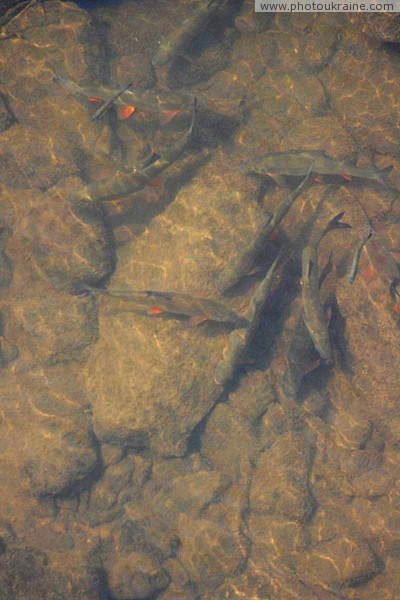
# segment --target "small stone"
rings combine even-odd
[[[138,552],[133,552],[127,556],[116,558],[114,562],[107,568],[109,589],[112,595],[115,600],[125,600],[130,597],[133,600],[140,600],[148,598],[168,585],[170,579],[166,571],[145,554]]]
[[[280,436],[271,448],[264,451],[259,457],[255,471],[250,492],[251,511],[257,514],[280,517],[285,519],[303,522],[309,517],[312,511],[312,500],[308,486],[308,477],[310,458],[310,449],[302,438],[291,431]]]
[[[334,590],[344,586],[356,586],[366,581],[379,571],[378,564],[367,542],[346,536],[319,544],[315,552],[308,553],[296,560],[296,571],[302,573],[305,580],[317,585],[324,585]]]

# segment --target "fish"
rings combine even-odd
[[[69,198],[73,202],[99,202],[112,201],[116,198],[123,198],[123,197],[143,189],[164,171],[182,155],[191,140],[196,122],[197,108],[197,103],[195,98],[192,109],[192,117],[190,126],[187,132],[174,144],[161,155],[154,153],[139,166],[130,171],[118,171],[110,177],[83,187],[71,193]]]
[[[148,315],[155,315],[166,314],[190,317],[192,326],[205,321],[210,321],[235,324],[241,320],[240,315],[222,303],[216,300],[183,293],[148,290],[123,290],[100,288],[94,288],[86,285],[82,292],[87,291],[92,294],[103,294],[124,301],[132,303],[140,310],[144,310]]]
[[[353,284],[357,276],[358,266],[362,251],[364,247],[367,242],[371,237],[373,233],[373,231],[371,228],[368,237],[364,238],[357,248],[353,259],[349,277],[349,282],[351,286]]]
[[[230,333],[227,346],[224,353],[222,360],[217,364],[214,375],[214,379],[217,384],[223,386],[232,379],[236,369],[242,362],[258,328],[261,315],[271,294],[275,280],[278,266],[281,264],[283,253],[282,248],[268,270],[266,275],[257,288],[242,316],[243,324]]]
[[[310,365],[314,351],[314,344],[310,334],[304,321],[302,311],[297,320],[292,336],[287,358],[287,365],[282,380],[282,388],[286,399],[295,400],[302,380],[306,373],[310,371]],[[320,290],[326,278],[332,269],[332,251],[328,260],[319,278],[319,288]]]
[[[130,82],[124,86],[123,86],[121,90],[117,92],[104,103],[95,113],[90,120],[95,121],[101,118],[112,106],[125,91],[131,86],[133,82]]]
[[[324,309],[321,301],[319,289],[318,262],[318,251],[319,245],[324,236],[329,232],[336,229],[347,229],[352,227],[348,224],[339,221],[345,212],[341,212],[332,219],[323,230],[315,229],[312,234],[308,245],[304,248],[302,256],[302,292],[304,320],[313,341],[316,350],[323,361],[327,364],[333,364],[333,358],[329,335],[328,326]]]
[[[236,257],[229,262],[219,275],[216,285],[219,292],[224,294],[231,288],[238,283],[242,276],[249,272],[253,265],[255,260],[265,246],[271,235],[290,209],[293,203],[303,190],[310,177],[314,162],[312,161],[304,178],[300,184],[294,190],[284,197],[272,215],[267,215],[261,222],[255,234],[251,236],[248,242]]]
[[[339,176],[348,181],[353,178],[367,180],[371,180],[377,182],[385,188],[393,191],[397,191],[385,180],[386,175],[390,173],[393,167],[392,165],[380,170],[372,166],[368,167],[358,167],[344,161],[329,156],[323,152],[317,151],[295,150],[295,151],[271,153],[263,156],[249,164],[242,165],[242,170],[248,174],[252,174],[271,177],[281,186],[283,177],[304,177],[309,168],[310,162],[314,161],[313,168],[313,173],[317,175],[335,176]]]
[[[222,6],[226,0],[202,0],[190,16],[184,20],[180,26],[164,39],[161,41],[160,46],[152,61],[153,66],[158,67],[163,67],[174,61],[178,56],[182,56],[191,62],[193,62],[191,58],[187,56],[185,49],[189,44],[202,30],[207,24],[210,19]]]
[[[138,90],[130,87],[120,93],[114,104],[124,107],[135,107],[140,110],[154,112],[173,111],[189,109],[193,104],[195,97],[198,107],[207,106],[207,99],[201,95],[183,92],[166,92],[162,93],[155,91],[146,91]],[[77,96],[86,100],[95,101],[102,101],[122,91],[114,87],[101,84],[93,84],[82,86],[71,80],[54,73],[54,81],[60,85],[74,96]]]

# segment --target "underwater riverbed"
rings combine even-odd
[[[265,599],[278,600],[391,600],[400,597],[400,94],[400,17],[395,14],[255,14],[252,0],[141,0],[101,1],[21,0],[0,6],[0,599],[169,600]]]

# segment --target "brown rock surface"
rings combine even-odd
[[[220,394],[220,388],[214,381],[214,370],[222,351],[229,328],[211,323],[188,329],[183,322],[173,319],[151,318],[131,312],[128,305],[107,299],[101,304],[99,320],[100,339],[87,366],[87,385],[93,407],[95,432],[100,439],[117,445],[150,446],[157,452],[166,455],[180,455],[184,453],[188,437],[195,425],[205,416]],[[119,268],[110,285],[117,288],[130,288],[134,281],[137,288],[184,292],[195,294],[198,290],[206,297],[217,297],[214,285],[215,274],[224,264],[226,255],[235,248],[239,239],[244,238],[261,212],[251,194],[252,186],[239,174],[225,169],[225,177],[220,176],[222,162],[215,161],[202,168],[195,179],[180,191],[174,202],[160,215],[154,219],[145,233],[129,250],[125,248],[119,259]],[[223,217],[226,223],[222,229],[218,223]],[[241,224],[239,232],[236,226],[239,216]]]
[[[69,191],[78,184],[78,180],[65,180],[44,194],[30,191],[25,197],[24,211],[19,215],[18,206],[19,193],[10,194],[10,202],[4,222],[10,226],[24,249],[26,254],[32,256],[38,267],[58,289],[73,291],[81,284],[91,282],[93,283],[109,275],[113,267],[113,259],[107,232],[100,212],[93,207],[72,207],[67,198]]]
[[[46,372],[39,372],[19,376],[19,386],[15,388],[12,375],[3,378],[1,404],[3,429],[2,442],[2,452],[4,464],[8,466],[10,476],[18,474],[22,483],[16,487],[15,493],[19,494],[26,489],[26,476],[34,494],[39,496],[54,495],[70,492],[75,486],[80,486],[88,475],[96,469],[98,461],[97,453],[92,441],[82,404],[81,393],[74,383],[62,379],[66,372],[62,367]],[[3,515],[10,509],[3,503]],[[7,486],[7,479],[3,484]]]
[[[272,516],[300,522],[304,522],[309,518],[312,511],[312,502],[307,483],[310,466],[310,451],[303,439],[290,432],[279,437],[273,446],[262,453],[258,459],[250,493],[250,500],[252,512],[255,516],[259,515]]]
[[[112,565],[108,569],[108,583],[112,596],[117,600],[123,600],[128,597],[139,600],[148,598],[168,585],[169,579],[168,575],[163,569],[147,556],[141,553],[134,552],[124,557],[116,558]]]
[[[117,599],[158,597],[164,600],[239,598],[386,600],[396,597],[399,588],[400,432],[398,364],[399,331],[396,301],[391,297],[387,278],[373,266],[372,246],[364,248],[355,285],[348,284],[348,271],[355,250],[372,220],[382,243],[394,250],[400,246],[397,205],[387,212],[394,195],[375,183],[339,181],[343,186],[314,182],[296,202],[279,229],[276,245],[297,244],[292,268],[262,323],[255,344],[256,364],[243,368],[230,388],[222,390],[214,381],[214,369],[222,354],[230,328],[209,323],[190,330],[182,320],[140,315],[112,299],[71,296],[82,284],[111,281],[110,286],[156,289],[217,296],[214,280],[222,268],[253,234],[266,209],[272,211],[289,189],[272,188],[260,202],[256,182],[240,173],[241,163],[267,152],[300,149],[321,150],[359,165],[395,166],[387,180],[399,187],[398,85],[399,67],[394,44],[398,17],[389,15],[275,14],[259,20],[251,16],[251,1],[233,7],[226,24],[219,16],[201,36],[193,54],[198,66],[179,58],[175,74],[152,69],[151,60],[162,34],[172,32],[193,9],[191,0],[173,6],[164,0],[95,5],[95,20],[71,2],[33,3],[0,40],[0,177],[2,182],[0,260],[0,336],[2,377],[0,399],[1,452],[0,595],[17,600],[55,598],[94,600],[108,594]],[[67,196],[78,187],[132,165],[152,150],[166,149],[187,126],[187,113],[162,127],[163,116],[137,110],[129,121],[92,123],[90,107],[53,82],[54,71],[79,83],[133,81],[139,90],[198,83],[200,94],[210,101],[200,112],[195,148],[207,145],[207,152],[192,155],[175,164],[158,190],[147,187],[123,206],[71,206]],[[342,210],[354,231],[329,234],[320,247],[320,267],[333,249],[334,267],[322,291],[334,306],[331,327],[336,363],[330,372],[322,367],[305,375],[296,407],[283,406],[281,382],[294,325],[301,311],[296,257],[311,231]],[[247,303],[258,277],[254,274],[222,301],[239,312]],[[118,260],[114,261],[111,227],[116,226]]]

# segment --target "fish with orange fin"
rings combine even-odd
[[[278,255],[268,270],[266,275],[256,289],[243,315],[244,324],[235,329],[229,336],[228,343],[221,361],[217,364],[214,375],[215,382],[219,385],[224,385],[231,380],[238,366],[243,363],[248,349],[254,337],[260,322],[261,315],[271,295],[277,276],[278,267],[282,266],[283,251],[281,249]]]
[[[229,262],[219,275],[217,282],[217,288],[222,293],[226,292],[237,283],[238,283],[242,276],[249,272],[253,266],[256,259],[264,248],[267,242],[279,224],[288,212],[296,199],[302,192],[311,174],[313,162],[311,162],[305,176],[299,186],[289,193],[283,199],[278,205],[272,215],[267,215],[260,223],[256,232],[250,236],[249,240],[240,251],[236,257]]]
[[[351,181],[355,179],[369,180],[377,182],[386,189],[396,191],[386,180],[386,175],[391,172],[392,166],[380,170],[373,166],[367,167],[358,167],[345,161],[331,157],[320,151],[296,150],[295,151],[271,153],[261,156],[253,161],[243,165],[241,170],[250,175],[269,177],[275,180],[278,185],[285,185],[286,178],[297,177],[304,177],[307,173],[311,162],[313,162],[312,172],[314,181],[320,181],[322,177],[337,177],[345,181]]]
[[[82,86],[67,78],[55,74],[54,81],[60,85],[78,99],[85,101],[97,102],[99,100],[104,102],[109,98],[117,94],[119,95],[114,102],[116,106],[127,110],[134,108],[145,111],[156,112],[181,111],[190,108],[193,104],[195,96],[199,107],[206,106],[208,101],[204,96],[183,92],[163,92],[146,90],[140,91],[130,87],[122,91],[114,87],[101,84],[91,84]]]
[[[122,290],[99,288],[94,288],[89,286],[85,286],[84,291],[94,294],[101,294],[134,304],[136,309],[149,315],[173,315],[190,317],[190,321],[191,325],[196,325],[205,321],[210,321],[235,324],[242,319],[237,313],[218,301],[213,299],[182,293],[147,290]]]
[[[113,105],[120,97],[132,84],[134,82],[129,82],[124,86],[117,92],[110,97],[95,113],[90,120],[95,121],[99,119],[110,110]],[[126,107],[129,108],[133,108],[133,110],[130,114],[134,111],[134,107]]]
[[[321,241],[328,232],[338,229],[347,229],[352,227],[348,224],[339,221],[345,212],[341,212],[328,222],[327,226],[323,229],[315,228],[311,235],[309,243],[303,250],[302,259],[302,280],[303,318],[314,344],[315,348],[323,361],[327,364],[333,364],[333,356],[330,342],[329,331],[325,313],[320,296],[318,268],[318,249]]]
[[[192,107],[192,117],[190,126],[187,132],[174,144],[169,148],[164,151],[162,155],[152,153],[150,157],[142,163],[142,165],[129,171],[118,171],[109,178],[91,184],[83,187],[71,193],[70,200],[79,202],[83,201],[94,202],[100,202],[111,201],[118,197],[123,197],[138,191],[142,190],[158,177],[171,165],[181,157],[191,140],[196,122],[197,112],[196,98]]]
[[[136,106],[123,106],[125,107],[120,107],[118,110],[118,115],[121,120],[125,120],[129,118],[136,110]]]

